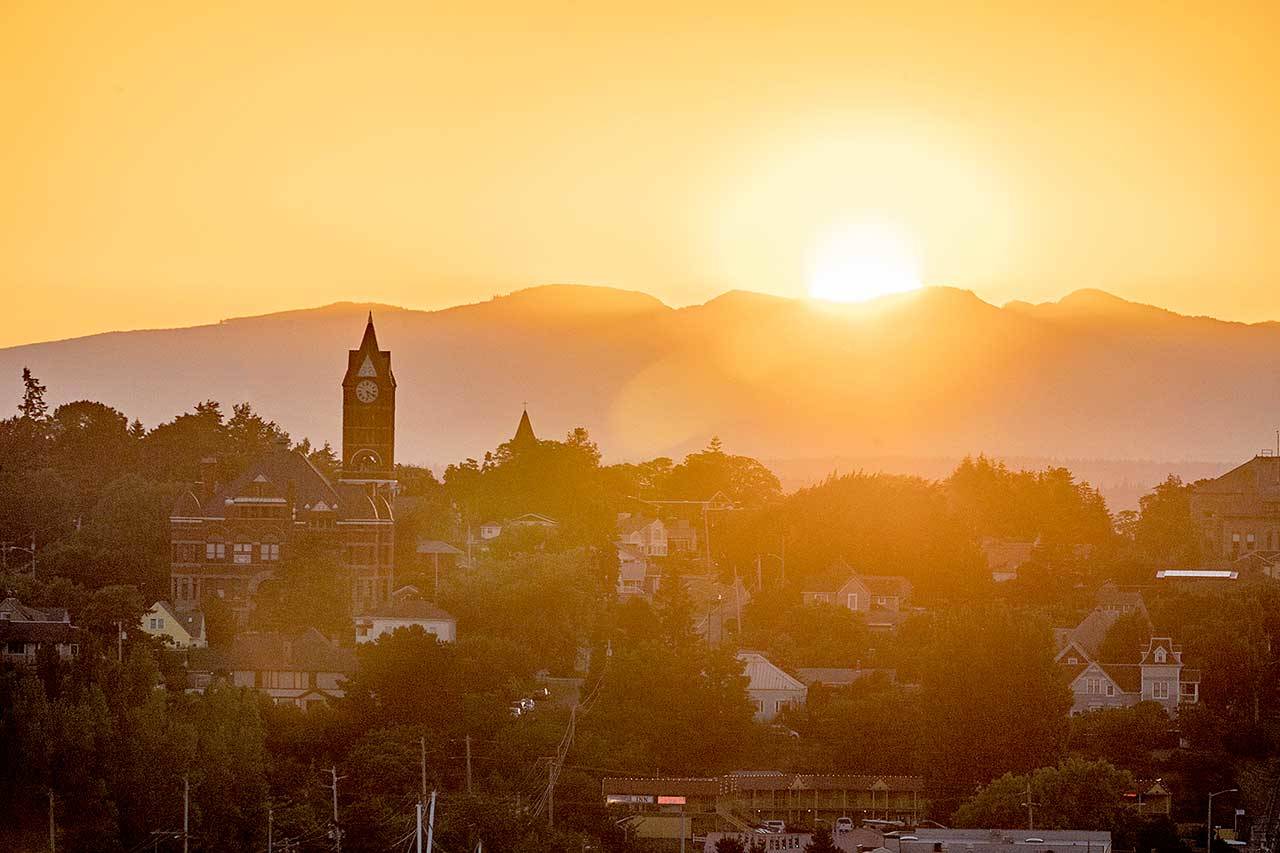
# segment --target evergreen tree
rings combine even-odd
[[[805,853],[839,853],[840,849],[835,843],[832,837],[830,829],[826,826],[820,824],[815,830],[811,842],[804,847]]]
[[[19,406],[20,417],[29,421],[39,423],[45,421],[48,416],[48,409],[44,397],[47,389],[34,376],[29,368],[24,367],[22,374],[24,389],[22,401]]]

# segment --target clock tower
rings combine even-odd
[[[343,394],[342,467],[340,481],[377,485],[394,483],[394,433],[396,381],[391,369],[391,352],[379,349],[371,312],[359,349],[349,351],[348,367],[342,383]]]

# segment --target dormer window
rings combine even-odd
[[[1162,647],[1155,650],[1154,657],[1155,663],[1162,664],[1166,662],[1166,654],[1165,649]]]

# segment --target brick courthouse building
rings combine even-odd
[[[229,484],[216,483],[214,459],[202,466],[202,481],[180,496],[171,514],[171,599],[178,610],[198,609],[210,597],[222,598],[243,614],[260,584],[269,578],[300,536],[310,536],[334,548],[351,579],[353,607],[356,613],[389,600],[394,584],[394,526],[391,506],[396,489],[394,466],[395,379],[391,369],[391,352],[379,349],[371,314],[359,348],[350,352],[343,382],[342,471],[333,483],[301,453],[279,446],[256,458]]]

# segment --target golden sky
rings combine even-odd
[[[151,2],[0,0],[0,346],[112,329],[183,325],[351,298],[434,308],[548,281],[595,283],[645,290],[672,304],[698,303],[730,287],[803,295],[806,259],[823,232],[850,218],[892,222],[917,245],[924,281],[972,288],[989,301],[1054,299],[1086,285],[1182,311],[1240,319],[1280,319],[1280,3],[802,3],[595,3],[267,2]]]

